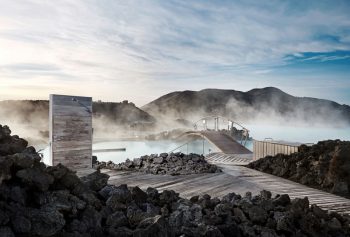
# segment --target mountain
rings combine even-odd
[[[6,101],[0,101],[0,124],[6,124],[16,129],[16,132],[22,136],[28,138],[32,143],[36,143],[39,141],[33,141],[33,138],[40,141],[48,140],[48,130],[49,124],[48,120],[49,116],[49,101],[45,100],[8,100]],[[152,128],[155,124],[155,118],[128,101],[124,101],[120,103],[106,102],[93,102],[93,120],[94,132],[102,136],[107,133],[119,135],[125,131],[132,129],[144,130]]]
[[[277,88],[271,87],[265,87],[267,88],[255,89],[245,92],[232,90],[210,89],[206,89],[199,91],[178,91],[167,94],[141,107],[142,109],[155,117],[160,118],[184,119],[192,121],[208,115],[219,115],[228,117],[237,121],[251,122],[258,121],[289,123],[316,124],[339,125],[350,125],[350,107],[347,105],[341,105],[332,101],[307,97],[296,97],[288,94]]]

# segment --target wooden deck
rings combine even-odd
[[[158,175],[145,174],[134,172],[128,172],[105,170],[101,171],[110,175],[109,183],[115,185],[126,184],[130,186],[138,186],[143,189],[149,187],[153,187],[160,190],[171,189],[180,193],[180,196],[188,198],[197,195],[206,193],[214,197],[221,197],[230,192],[234,192],[243,195],[249,191],[256,195],[263,189],[271,191],[274,195],[287,193],[292,198],[302,198],[306,196],[309,198],[310,204],[315,204],[327,210],[350,214],[350,199],[348,199],[315,189],[281,178],[254,170],[242,166],[234,165],[223,164],[219,165],[223,170],[223,173],[205,174],[200,174],[180,176]]]
[[[207,155],[206,154],[206,159],[209,163],[216,164],[221,164],[240,165],[246,165],[253,161],[253,154],[227,154],[220,152],[218,153],[211,153]]]

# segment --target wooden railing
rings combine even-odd
[[[299,145],[301,145],[302,144],[292,143],[288,143],[270,140],[266,141],[260,141],[254,140],[253,147],[253,160],[255,160],[268,156],[274,156],[280,153],[283,154],[289,155],[293,153],[298,152]]]

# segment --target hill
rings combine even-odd
[[[9,124],[16,129],[16,132],[30,140],[31,143],[35,143],[47,141],[48,135],[48,130],[49,102],[46,100],[10,100],[6,101],[0,101],[0,124]],[[93,102],[93,119],[94,133],[98,136],[103,133],[105,138],[109,135],[116,137],[131,128],[141,130],[152,128],[154,126],[155,120],[152,116],[137,107],[132,103],[125,101],[120,103],[106,102]],[[43,141],[32,141],[32,137],[40,137]]]
[[[288,94],[277,88],[271,87],[265,87],[267,88],[255,89],[245,92],[232,90],[210,89],[206,89],[199,91],[188,91],[172,92],[157,99],[142,107],[142,109],[155,117],[169,117],[193,121],[201,117],[209,115],[217,115],[226,116],[239,121],[251,122],[258,121],[265,121],[270,122],[314,124],[317,123],[331,125],[350,125],[350,107],[347,105],[341,105],[332,101],[307,97],[296,97]]]

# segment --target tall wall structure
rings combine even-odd
[[[49,165],[56,165],[60,163],[74,170],[79,171],[86,169],[90,169],[92,166],[92,98],[90,97],[71,96],[61,95],[50,95],[50,148],[51,156]]]

